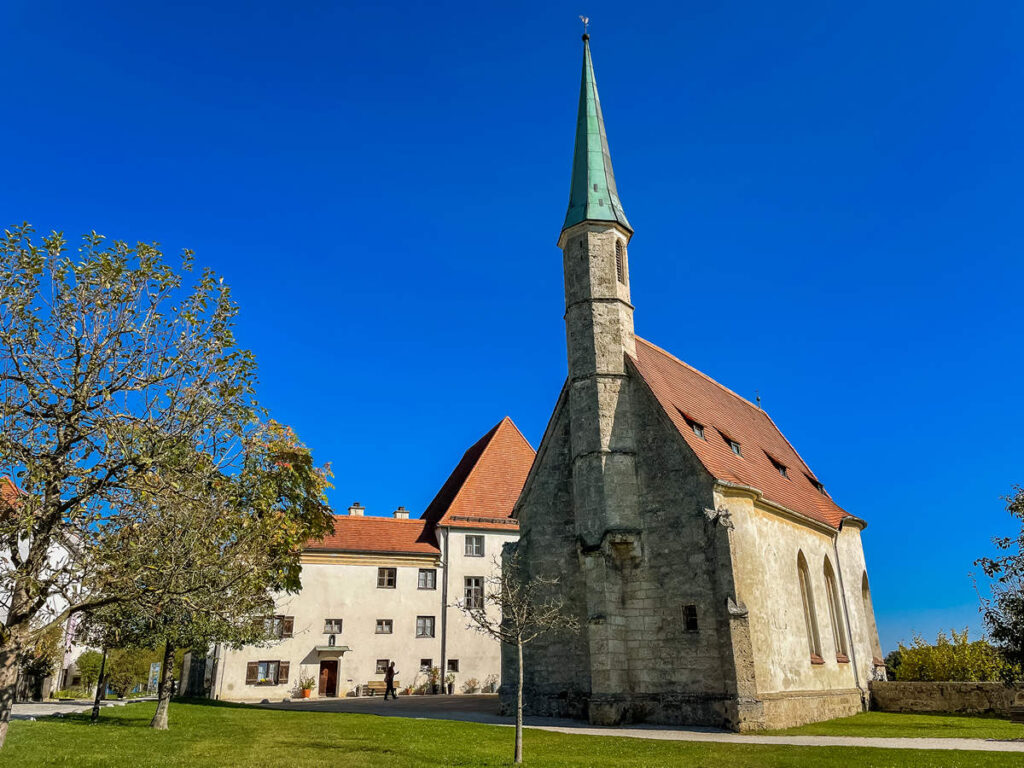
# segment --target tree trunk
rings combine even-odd
[[[91,717],[91,723],[98,722],[100,706],[105,694],[106,686],[106,681],[105,666],[107,650],[104,646],[101,661],[101,667],[99,673],[99,678],[97,685]]]
[[[16,693],[18,671],[16,647],[10,638],[7,643],[0,651],[0,748],[2,748],[5,741],[8,729],[10,716]]]
[[[518,661],[517,670],[517,689],[515,737],[514,764],[521,764],[523,760],[523,651],[523,645],[520,640],[517,644]]]
[[[165,650],[161,675],[158,687],[158,704],[156,712],[151,722],[151,727],[160,730],[168,730],[168,711],[173,682],[173,674],[174,648],[168,641],[165,646]]]

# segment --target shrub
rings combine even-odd
[[[899,649],[887,658],[887,666],[891,665],[896,681],[961,681],[974,682],[997,681],[1007,678],[1010,667],[995,647],[984,638],[971,642],[968,637],[968,629],[961,632],[952,629],[949,636],[939,631],[935,645],[928,644],[920,635],[915,635],[909,647],[900,642]]]
[[[464,693],[470,694],[472,693],[476,693],[479,688],[479,681],[475,678],[468,678],[463,684],[462,688]]]

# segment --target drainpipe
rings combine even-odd
[[[836,560],[840,592],[842,596],[842,602],[850,653],[851,662],[854,672],[856,686],[860,692],[862,704],[862,710],[866,711],[868,707],[868,697],[861,685],[856,652],[846,594],[843,578],[843,572],[837,542],[839,533],[842,528],[843,521],[840,521],[839,528],[833,536],[833,547]]]
[[[442,583],[441,614],[441,632],[440,675],[440,683],[444,692],[447,663],[447,612],[449,577],[449,529],[445,527],[440,529],[443,543],[442,550],[442,572],[443,576]]]

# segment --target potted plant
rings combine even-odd
[[[445,682],[447,687],[447,691],[448,695],[454,694],[455,680],[455,675],[453,672],[449,672],[445,678]]]
[[[428,675],[429,677],[429,686],[432,694],[439,694],[440,670],[437,666],[430,668]]]
[[[315,678],[311,676],[307,676],[300,679],[299,686],[302,692],[302,698],[310,698],[313,689],[317,682]]]

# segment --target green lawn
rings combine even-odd
[[[902,714],[878,712],[867,712],[848,717],[806,725],[789,729],[769,732],[775,734],[876,737],[908,737],[1006,739],[1024,739],[1024,725],[1013,723],[1006,719],[993,717],[928,714]]]
[[[378,768],[382,766],[507,766],[513,733],[510,728],[466,723],[377,717],[370,715],[275,711],[228,705],[174,702],[171,708],[171,731],[155,733],[146,727],[155,705],[148,703],[104,709],[100,725],[92,726],[82,717],[11,723],[7,747],[0,752],[0,767],[70,766],[84,768],[178,766],[193,768],[258,768],[287,765],[291,768]],[[713,744],[647,741],[634,739],[557,734],[527,729],[525,736],[527,766],[728,766],[732,768],[791,768],[856,765],[860,768],[898,768],[904,766],[978,768],[1022,765],[1021,754]]]

